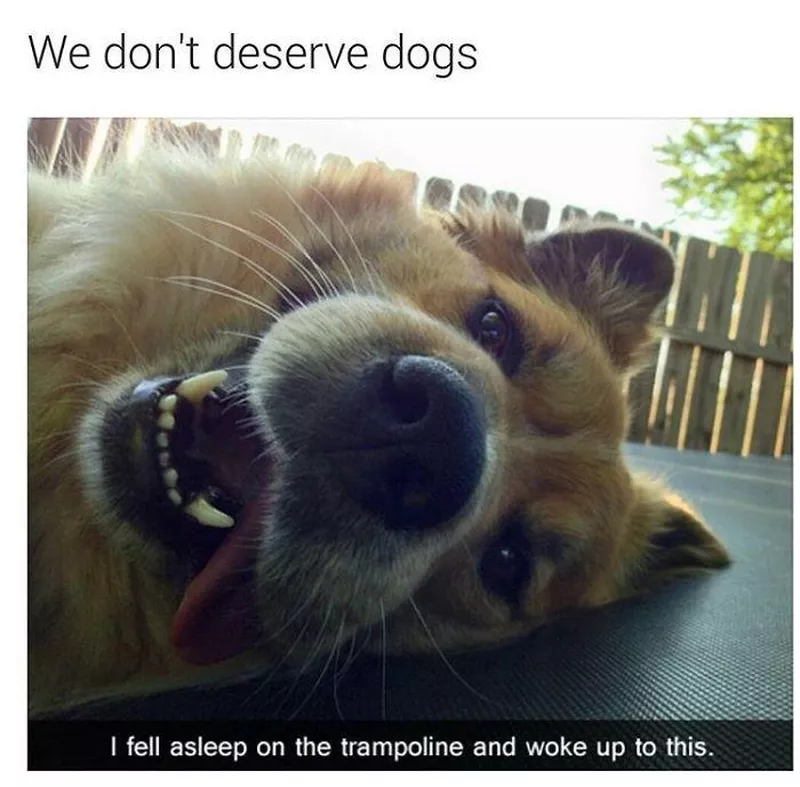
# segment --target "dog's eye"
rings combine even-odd
[[[467,317],[467,326],[474,339],[488,352],[495,357],[505,373],[510,376],[516,370],[522,355],[522,341],[509,312],[500,300],[492,298],[479,303],[472,308]]]
[[[479,566],[479,574],[485,588],[491,593],[514,607],[518,604],[522,593],[532,575],[532,552],[531,545],[521,525],[515,524],[508,527],[493,541],[484,550]]]
[[[490,308],[480,317],[478,340],[485,349],[497,357],[501,357],[509,338],[510,328],[505,313],[499,309]]]

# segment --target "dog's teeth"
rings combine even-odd
[[[175,417],[171,413],[166,412],[162,413],[157,422],[158,426],[165,430],[172,430],[175,425]]]
[[[211,527],[222,528],[231,528],[234,524],[234,519],[212,506],[204,496],[200,495],[184,507],[184,512],[192,517],[201,524]]]
[[[161,398],[158,403],[158,406],[161,411],[173,413],[177,404],[178,398],[175,394],[170,394]]]
[[[178,472],[173,468],[169,468],[162,474],[162,478],[164,483],[167,487],[172,488],[176,487],[178,479]]]
[[[183,501],[181,494],[175,489],[169,489],[167,492],[167,496],[172,503],[177,507],[180,507]]]
[[[170,463],[170,456],[169,452],[164,451],[159,453],[158,457],[159,465],[163,468],[169,467]]]
[[[183,381],[176,390],[175,393],[187,399],[193,404],[197,406],[201,404],[203,399],[211,390],[220,385],[226,380],[228,373],[223,370],[215,370],[194,376]]]
[[[158,433],[155,440],[157,445],[162,448],[167,448],[169,444],[169,437],[164,431]]]

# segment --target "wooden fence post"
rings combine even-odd
[[[782,447],[775,444],[784,396],[784,390],[788,380],[788,366],[778,364],[765,360],[763,364],[756,412],[750,448],[750,453],[765,455],[773,455],[776,451],[780,453]],[[771,306],[766,347],[781,350],[791,349],[792,329],[792,312],[793,268],[790,263],[776,260],[773,265],[773,274],[771,290]]]
[[[747,418],[752,391],[756,359],[734,355],[731,365],[723,411],[719,445],[719,450],[731,453],[742,453]],[[760,340],[767,299],[772,283],[773,257],[762,253],[754,253],[750,256],[736,339],[758,347]]]
[[[697,363],[686,431],[684,448],[708,451],[711,445],[713,435],[724,352],[710,347],[700,347]],[[726,340],[729,330],[737,280],[742,256],[735,250],[729,247],[720,246],[716,248],[713,258],[707,261],[710,271],[706,293],[704,323],[701,333],[706,338]]]

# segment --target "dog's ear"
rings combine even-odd
[[[550,235],[529,244],[526,250],[528,263],[541,284],[558,297],[568,300],[582,315],[591,317],[605,341],[614,364],[620,369],[628,369],[640,360],[641,352],[651,338],[650,329],[653,312],[670,291],[674,276],[674,258],[669,248],[654,238],[624,225],[584,222],[569,225]]]
[[[633,529],[639,536],[639,546],[641,550],[635,561],[636,567],[632,579],[637,588],[652,586],[672,577],[693,574],[703,570],[723,568],[730,563],[729,554],[721,542],[695,510],[676,494],[665,491],[658,485],[649,481],[640,481],[637,486],[637,500],[633,513]]]

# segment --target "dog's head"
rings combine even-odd
[[[694,512],[653,483],[631,475],[621,454],[627,419],[624,385],[649,341],[651,316],[674,280],[672,253],[657,240],[621,226],[576,226],[530,241],[510,214],[467,210],[457,215],[417,212],[405,181],[375,166],[301,174],[256,161],[230,169],[178,157],[167,164],[99,178],[81,207],[84,213],[58,286],[39,282],[41,311],[66,315],[53,340],[87,356],[100,388],[79,418],[80,520],[89,520],[145,570],[170,578],[181,597],[171,625],[172,642],[189,661],[212,662],[254,645],[275,661],[301,662],[356,637],[390,650],[453,648],[508,639],[568,608],[606,604],[682,570],[724,565],[726,552]]]

